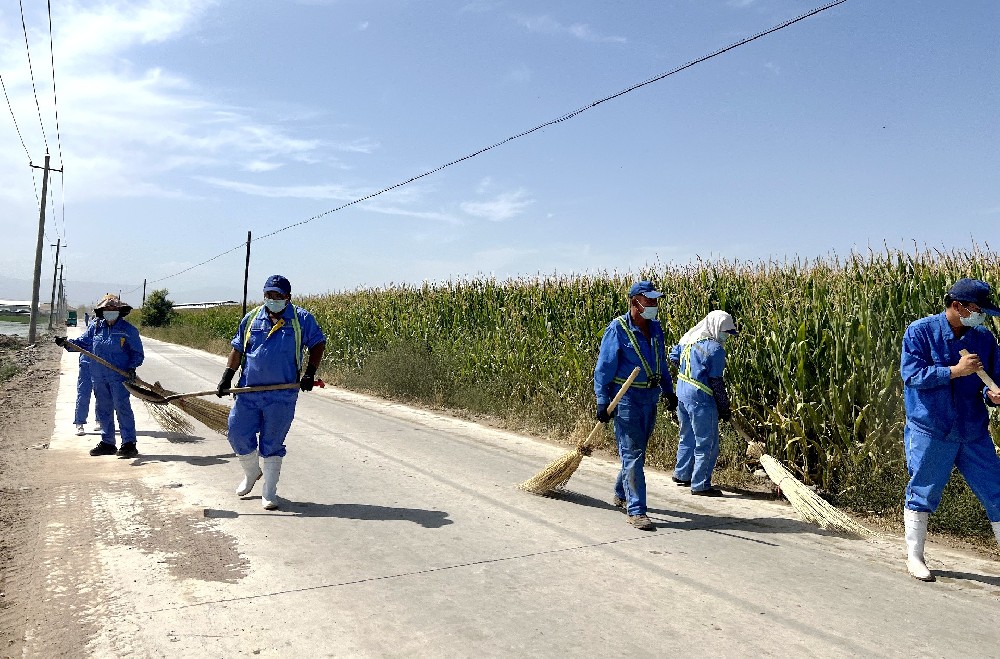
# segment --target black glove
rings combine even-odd
[[[720,420],[728,422],[731,421],[732,417],[731,409],[727,407],[725,408],[720,408],[718,411]]]
[[[225,396],[228,389],[232,388],[232,381],[235,375],[235,369],[229,368],[227,367],[224,372],[222,378],[219,383],[215,394],[220,398]]]
[[[669,412],[675,412],[678,406],[678,399],[676,395],[673,391],[668,390],[664,392],[663,397],[665,409]]]
[[[65,337],[56,336],[54,339],[55,344],[61,347],[65,347],[65,346],[67,342],[67,338]]]
[[[311,391],[315,383],[315,378],[316,368],[312,365],[308,365],[299,383],[301,391]]]
[[[128,376],[127,376],[129,381],[135,380],[137,378],[137,374],[135,369],[128,369],[127,372]]]
[[[597,420],[603,423],[606,423],[610,421],[612,417],[608,410],[608,404],[597,404],[596,416]]]

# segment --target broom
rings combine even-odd
[[[986,371],[981,367],[976,373],[987,387],[988,387],[990,391],[1000,393],[1000,388]],[[958,352],[963,356],[971,353],[966,349],[962,349]],[[998,455],[1000,455],[1000,446],[996,446],[995,448]]]
[[[156,404],[150,401],[148,397],[137,396],[143,403],[147,411],[164,430],[183,434],[190,434],[193,430],[193,426],[188,419],[176,410],[170,407]],[[90,352],[66,340],[64,347],[85,355],[92,360],[127,378],[124,384],[127,390],[131,393],[141,390],[155,393],[157,389],[166,393],[172,393],[162,389],[158,383],[151,385],[147,383]]]
[[[518,488],[536,495],[548,495],[554,490],[562,488],[572,476],[582,461],[583,457],[591,454],[596,439],[599,435],[604,423],[599,421],[587,437],[578,443],[577,447],[572,451],[552,462],[532,478],[518,485]],[[624,394],[641,371],[637,366],[628,377],[608,407],[609,414],[615,409]]]
[[[768,476],[788,500],[798,515],[808,522],[816,524],[821,528],[864,537],[878,537],[877,533],[861,524],[823,499],[810,488],[795,478],[793,474],[771,455],[766,454],[764,444],[752,438],[738,421],[734,418],[729,421],[736,431],[748,444],[747,457],[759,460]]]

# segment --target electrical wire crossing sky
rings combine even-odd
[[[824,256],[869,248],[927,246],[949,249],[996,243],[1000,58],[990,26],[998,24],[1000,6],[987,1],[963,3],[961,12],[931,1],[805,3],[757,0],[652,3],[624,11],[595,2],[464,1],[432,3],[290,0],[65,3],[54,0],[0,8],[0,75],[9,112],[0,123],[0,222],[10,245],[0,269],[0,292],[31,279],[40,185],[39,165],[48,149],[63,174],[51,174],[45,238],[69,245],[61,254],[71,303],[88,303],[108,290],[138,296],[144,281],[180,302],[241,297],[246,234],[252,231],[251,283],[279,271],[292,281],[294,295],[473,276],[515,277],[631,269],[708,258],[749,260]]]

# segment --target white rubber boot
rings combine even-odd
[[[924,548],[927,530],[929,513],[904,509],[905,538],[907,549],[907,567],[910,575],[919,580],[928,582],[935,581],[934,577],[926,566],[924,556]]]
[[[278,456],[262,457],[263,465],[263,481],[262,504],[264,509],[269,510],[273,510],[278,508],[278,502],[276,490],[280,475],[282,457]]]
[[[257,480],[260,479],[263,473],[259,464],[258,457],[258,452],[255,450],[250,453],[238,456],[241,465],[245,474],[244,478],[239,484],[236,489],[236,494],[242,497],[249,493],[253,488]]]
[[[992,522],[992,527],[996,538],[999,546],[1000,544],[1000,522]]]

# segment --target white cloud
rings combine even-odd
[[[339,201],[350,201],[359,197],[364,194],[341,185],[334,184],[316,185],[303,185],[285,186],[256,184],[211,177],[194,177],[209,185],[249,195],[271,198],[329,199]]]
[[[532,72],[528,66],[523,63],[512,69],[508,74],[508,78],[513,82],[518,84],[530,82],[532,78]]]
[[[359,24],[357,29],[359,30],[357,31],[363,31],[367,30],[370,24],[368,21],[364,21]]]
[[[727,5],[734,8],[743,8],[748,7],[754,4],[757,0],[728,0]]]
[[[584,41],[602,43],[627,43],[627,38],[619,36],[607,36],[596,33],[590,26],[580,23],[565,25],[546,15],[534,16],[525,16],[521,15],[514,18],[529,31],[546,34],[558,34],[569,35]]]
[[[209,168],[241,169],[258,173],[272,171],[290,163],[330,163],[332,152],[366,154],[379,146],[365,137],[332,143],[297,136],[280,124],[280,117],[263,117],[260,110],[225,106],[184,76],[160,67],[139,68],[128,58],[143,45],[178,39],[192,32],[214,0],[107,0],[101,3],[54,4],[53,21],[62,153],[74,201],[142,195],[173,197],[183,196],[159,178],[169,172],[195,176]],[[31,83],[25,63],[23,39],[8,39],[10,28],[0,27],[0,70],[32,159],[39,160],[44,152]],[[59,166],[51,88],[47,58],[47,20],[42,13],[29,18],[29,39],[32,50],[38,96],[55,167]],[[0,188],[23,188],[23,181],[17,179],[25,153],[14,138],[0,137]],[[287,104],[276,110],[282,117],[295,112]]]
[[[526,199],[527,192],[523,189],[501,194],[491,200],[478,202],[465,202],[460,205],[461,210],[470,215],[496,222],[506,221],[520,215],[528,205],[534,203],[534,199]]]

